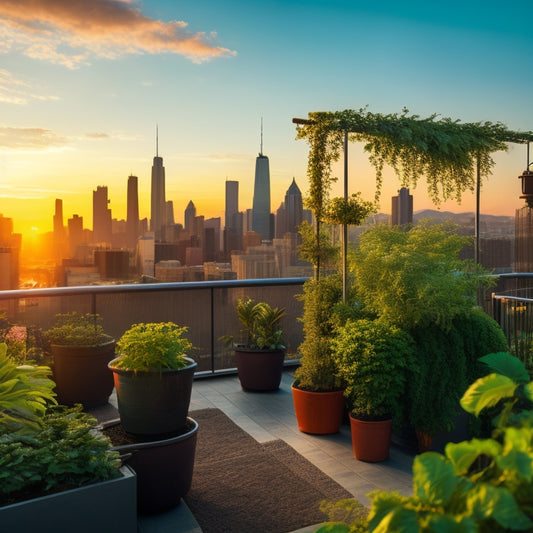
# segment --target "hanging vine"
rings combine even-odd
[[[373,113],[364,109],[335,112],[311,112],[306,124],[297,126],[297,139],[306,139],[310,145],[308,164],[308,173],[310,188],[307,204],[314,212],[316,218],[321,220],[329,198],[330,187],[334,180],[331,176],[331,164],[340,159],[344,132],[349,132],[349,141],[362,142],[376,173],[376,187],[375,200],[378,201],[381,193],[384,164],[389,165],[399,178],[402,186],[415,187],[421,177],[425,176],[430,197],[436,204],[449,199],[460,201],[464,192],[475,188],[475,165],[478,160],[482,177],[489,176],[495,163],[491,154],[496,151],[507,150],[507,143],[512,142],[524,143],[533,140],[533,134],[510,131],[500,123],[483,122],[475,123],[463,123],[434,115],[424,118],[411,114],[406,108],[399,114],[387,114]]]

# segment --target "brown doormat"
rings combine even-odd
[[[261,444],[240,428],[218,409],[205,409],[190,412],[190,416],[198,422],[199,428],[192,487],[184,499],[204,533],[254,532],[261,533],[285,533],[325,521],[327,517],[319,509],[320,502],[325,499],[336,500],[353,496],[283,441],[277,440]]]

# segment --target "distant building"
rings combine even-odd
[[[253,201],[252,214],[252,230],[259,234],[262,240],[271,240],[273,236],[272,234],[270,198],[270,182],[269,161],[268,157],[263,154],[263,143],[262,139],[263,135],[262,126],[261,122],[261,147],[260,152],[256,160]]]
[[[194,234],[193,226],[194,228],[194,220],[196,216],[196,209],[191,199],[187,205],[184,215],[184,227],[186,232],[189,232],[189,234]]]
[[[412,224],[413,220],[413,196],[409,194],[409,189],[405,188],[401,188],[398,192],[397,196],[392,197],[392,207],[391,224],[392,226],[397,225]]]
[[[285,196],[285,200],[281,205],[277,212],[276,221],[276,228],[275,237],[281,239],[287,233],[298,233],[298,228],[303,220],[303,201],[301,192],[293,177],[293,180]]]
[[[83,221],[83,217],[81,217],[76,214],[74,214],[72,218],[68,219],[68,234],[69,250],[69,254],[71,258],[75,257],[77,249],[84,241]]]
[[[158,154],[158,134],[156,129],[156,155],[153,159],[153,163],[151,175],[151,208],[150,231],[154,234],[156,242],[161,240],[162,228],[165,224],[167,219],[167,209],[165,197],[165,168],[163,165],[163,159]]]
[[[126,236],[127,246],[130,248],[135,248],[138,238],[140,234],[139,215],[138,188],[138,177],[131,175],[128,177],[127,188],[127,209],[126,232]]]
[[[107,186],[98,186],[96,190],[93,193],[93,242],[98,243],[111,243],[112,237],[112,218],[111,211],[108,207],[109,202],[108,195],[108,190]]]
[[[144,276],[153,277],[155,273],[154,269],[155,261],[155,236],[151,233],[146,233],[137,241],[137,254],[140,274]]]

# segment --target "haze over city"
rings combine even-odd
[[[384,113],[400,112],[404,107],[423,117],[436,113],[462,122],[497,121],[519,132],[533,129],[531,98],[533,73],[530,67],[532,5],[526,1],[497,2],[453,1],[442,4],[419,2],[267,1],[260,6],[240,0],[220,2],[205,0],[183,3],[162,0],[132,1],[2,0],[0,10],[0,213],[13,219],[14,231],[25,234],[51,231],[55,198],[62,198],[65,217],[83,215],[85,227],[92,228],[92,191],[101,184],[108,187],[113,218],[126,219],[126,179],[131,173],[139,177],[140,217],[149,217],[151,163],[156,151],[156,124],[159,131],[159,155],[165,159],[167,199],[171,200],[179,223],[190,200],[205,217],[223,217],[225,180],[239,180],[240,209],[252,206],[255,158],[260,150],[260,121],[264,123],[263,151],[270,159],[272,210],[277,208],[294,177],[306,197],[307,144],[296,140],[292,117],[307,117],[307,112],[361,108]],[[527,165],[525,146],[511,144],[507,153],[495,153],[496,168],[482,188],[481,212],[511,216],[522,204],[518,177]],[[350,190],[371,199],[374,192],[374,172],[360,145],[350,145]],[[388,213],[391,199],[400,186],[392,171],[386,170],[381,210]],[[433,208],[422,181],[413,192],[416,209]],[[474,195],[466,194],[461,205],[450,201],[439,208],[455,211],[474,211]],[[334,175],[343,175],[340,165]]]

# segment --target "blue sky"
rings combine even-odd
[[[83,215],[86,227],[92,228],[92,189],[107,184],[114,218],[125,218],[127,175],[137,174],[141,191],[141,216],[148,216],[150,171],[155,149],[155,127],[159,126],[159,150],[167,171],[167,199],[173,199],[178,222],[189,200],[193,200],[200,215],[223,216],[225,179],[240,180],[240,209],[251,207],[255,158],[259,150],[261,116],[264,123],[264,152],[270,159],[273,210],[277,208],[294,176],[304,195],[306,191],[307,144],[295,140],[295,127],[290,120],[316,110],[368,109],[379,113],[399,112],[405,107],[422,117],[437,113],[460,121],[500,121],[513,130],[533,131],[533,71],[531,67],[533,5],[530,1],[486,2],[414,2],[268,1],[264,2],[196,0],[187,2],[165,1],[1,0],[0,11],[0,133],[0,212],[13,218],[18,232],[30,227],[51,230],[54,198],[63,198],[65,216]],[[510,215],[522,204],[518,175],[526,168],[526,147],[513,145],[508,152],[495,154],[496,166],[482,192],[482,211]],[[360,146],[350,146],[350,188],[372,199],[374,175]],[[390,211],[390,197],[400,185],[391,172],[385,174],[382,211]],[[415,210],[431,207],[422,181],[413,192]],[[444,204],[440,209],[473,210],[473,195],[465,195],[462,205]]]

